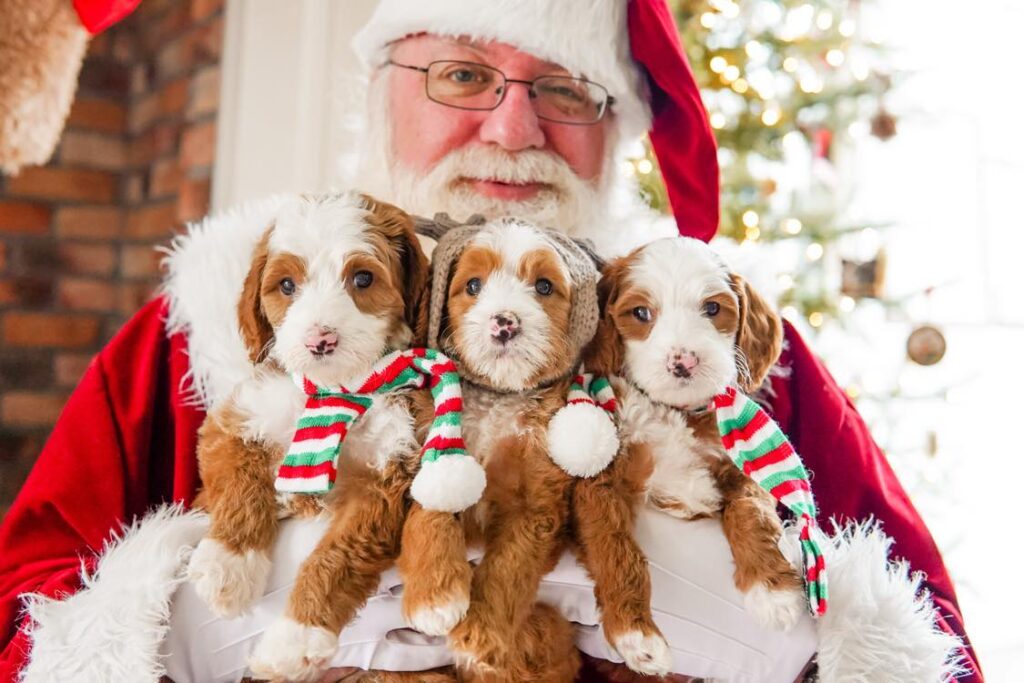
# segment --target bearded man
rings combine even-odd
[[[708,240],[718,221],[717,167],[714,143],[699,96],[664,0],[526,0],[480,3],[463,0],[385,0],[355,42],[369,69],[368,120],[359,174],[360,188],[416,213],[519,215],[593,241],[604,255],[614,255],[658,235],[659,229],[616,176],[622,148],[649,130],[665,178],[679,233]],[[13,679],[37,646],[18,595],[28,592],[57,597],[80,590],[80,556],[89,568],[113,529],[162,501],[192,501],[198,485],[194,439],[204,411],[246,365],[237,331],[221,324],[234,316],[201,288],[180,286],[184,264],[171,261],[172,285],[136,315],[94,361],[71,398],[32,474],[0,528],[0,678]],[[771,410],[812,471],[821,518],[879,519],[913,569],[924,573],[941,629],[962,637],[966,681],[983,680],[965,633],[953,588],[933,541],[855,409],[792,327],[786,326],[787,347],[771,385]],[[817,647],[809,617],[786,635],[758,627],[742,609],[742,598],[732,585],[729,549],[715,521],[684,523],[653,512],[642,512],[635,533],[651,563],[654,615],[673,650],[674,670],[694,676],[772,681],[794,680]],[[316,527],[286,523],[275,551],[275,576],[285,577],[249,616],[227,622],[212,618],[186,586],[176,596],[163,649],[167,672],[179,680],[237,680],[244,670],[245,654],[282,605],[288,577],[316,541]],[[353,626],[342,633],[336,666],[420,670],[451,663],[444,646],[402,629],[398,582],[370,601]],[[597,658],[616,658],[599,633],[589,582],[568,556],[541,587],[540,595],[579,624],[578,647]],[[213,242],[190,245],[213,268],[224,266]],[[40,625],[63,603],[51,603],[32,612]],[[244,264],[253,245],[243,243],[232,258]],[[105,604],[102,609],[122,614],[126,605]]]

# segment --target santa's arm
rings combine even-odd
[[[930,593],[939,615],[938,627],[962,638],[964,664],[971,673],[958,680],[980,683],[984,679],[965,631],[955,592],[939,551],[927,528],[856,409],[821,362],[816,358],[796,331],[787,324],[785,332],[787,344],[779,365],[788,369],[788,375],[772,379],[775,395],[771,400],[775,416],[793,442],[812,475],[813,488],[823,526],[828,529],[828,520],[834,518],[841,522],[875,519],[881,522],[883,531],[894,540],[893,557],[907,559],[912,571],[924,573],[923,585]]]
[[[176,400],[185,357],[182,351],[183,340],[168,339],[165,330],[165,304],[158,299],[139,312],[92,362],[68,402],[26,482],[0,526],[0,681],[13,680],[28,658],[31,647],[23,593],[34,593],[49,597],[63,597],[79,589],[83,560],[89,568],[113,531],[159,502],[190,498],[195,488],[194,432],[200,413]]]

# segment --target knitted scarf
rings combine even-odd
[[[805,572],[805,581],[811,613],[819,616],[826,613],[828,597],[824,557],[821,548],[820,532],[816,522],[816,507],[811,493],[808,474],[801,460],[780,428],[756,402],[731,387],[712,399],[708,409],[714,409],[723,445],[733,463],[796,516]]]
[[[308,398],[288,451],[278,470],[275,486],[277,491],[293,493],[324,493],[332,488],[337,474],[337,465],[344,440],[353,424],[372,406],[375,395],[429,386],[434,401],[434,418],[421,453],[421,464],[433,463],[444,457],[467,456],[461,433],[461,387],[454,363],[446,356],[432,349],[416,348],[405,351],[396,351],[380,359],[366,375],[345,385],[320,386],[300,374],[292,377]]]
[[[731,386],[722,393],[714,397],[705,409],[714,411],[724,449],[733,463],[793,514],[797,521],[804,568],[804,578],[811,613],[820,616],[826,612],[828,595],[821,534],[816,521],[817,511],[810,488],[808,474],[801,460],[780,428],[758,404]],[[606,378],[581,373],[575,377],[569,391],[568,404],[587,403],[595,405],[609,412],[614,412],[616,403],[613,389]]]

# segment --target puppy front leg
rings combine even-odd
[[[577,480],[571,507],[581,562],[594,580],[596,600],[601,613],[606,638],[632,670],[648,675],[663,675],[669,672],[672,659],[667,645],[651,614],[651,586],[646,560],[633,535],[635,511],[651,468],[651,458],[645,444],[633,444],[621,452],[607,469],[593,478]]]
[[[549,461],[545,452],[530,448],[518,439],[511,439],[498,450],[501,462],[491,461],[488,468],[488,487],[486,491],[485,554],[473,575],[470,606],[466,616],[449,634],[449,643],[463,664],[486,671],[503,668],[510,660],[510,650],[515,648],[516,636],[533,610],[537,590],[542,576],[553,563],[557,549],[564,540],[564,529],[567,521],[570,480]]]
[[[259,676],[276,680],[303,681],[316,679],[328,665],[338,645],[338,634],[373,593],[379,583],[380,574],[395,560],[406,506],[405,497],[410,481],[397,467],[389,466],[382,475],[367,477],[368,481],[351,482],[341,494],[329,526],[316,548],[301,566],[290,595],[285,615],[267,629],[250,658],[249,667]]]
[[[414,501],[403,525],[401,549],[397,564],[403,580],[403,614],[407,622],[414,628],[429,635],[445,635],[464,617],[469,606],[472,572],[466,557],[465,533],[459,520],[452,513],[427,510]]]
[[[725,496],[722,517],[723,529],[733,554],[735,566],[734,581],[738,589],[744,593],[746,607],[762,625],[787,631],[794,625],[806,607],[802,580],[778,547],[782,526],[773,497],[729,463],[723,463],[714,471]]]
[[[215,415],[210,415],[202,425],[199,435],[198,459],[203,487],[196,504],[207,509],[210,515],[210,530],[193,552],[188,567],[188,578],[213,612],[224,618],[236,616],[263,594],[270,569],[269,551],[277,531],[277,504],[271,468],[277,454],[264,445],[246,441],[224,429]]]

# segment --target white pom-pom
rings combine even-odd
[[[577,477],[592,477],[604,470],[617,454],[619,446],[618,431],[609,415],[596,405],[587,403],[573,403],[561,408],[550,421],[548,427],[548,448],[551,459],[568,474]]]
[[[433,461],[423,462],[411,485],[411,496],[426,509],[449,512],[459,512],[473,505],[480,499],[486,484],[486,478],[483,468],[473,457],[466,455],[450,455],[440,457]]]

